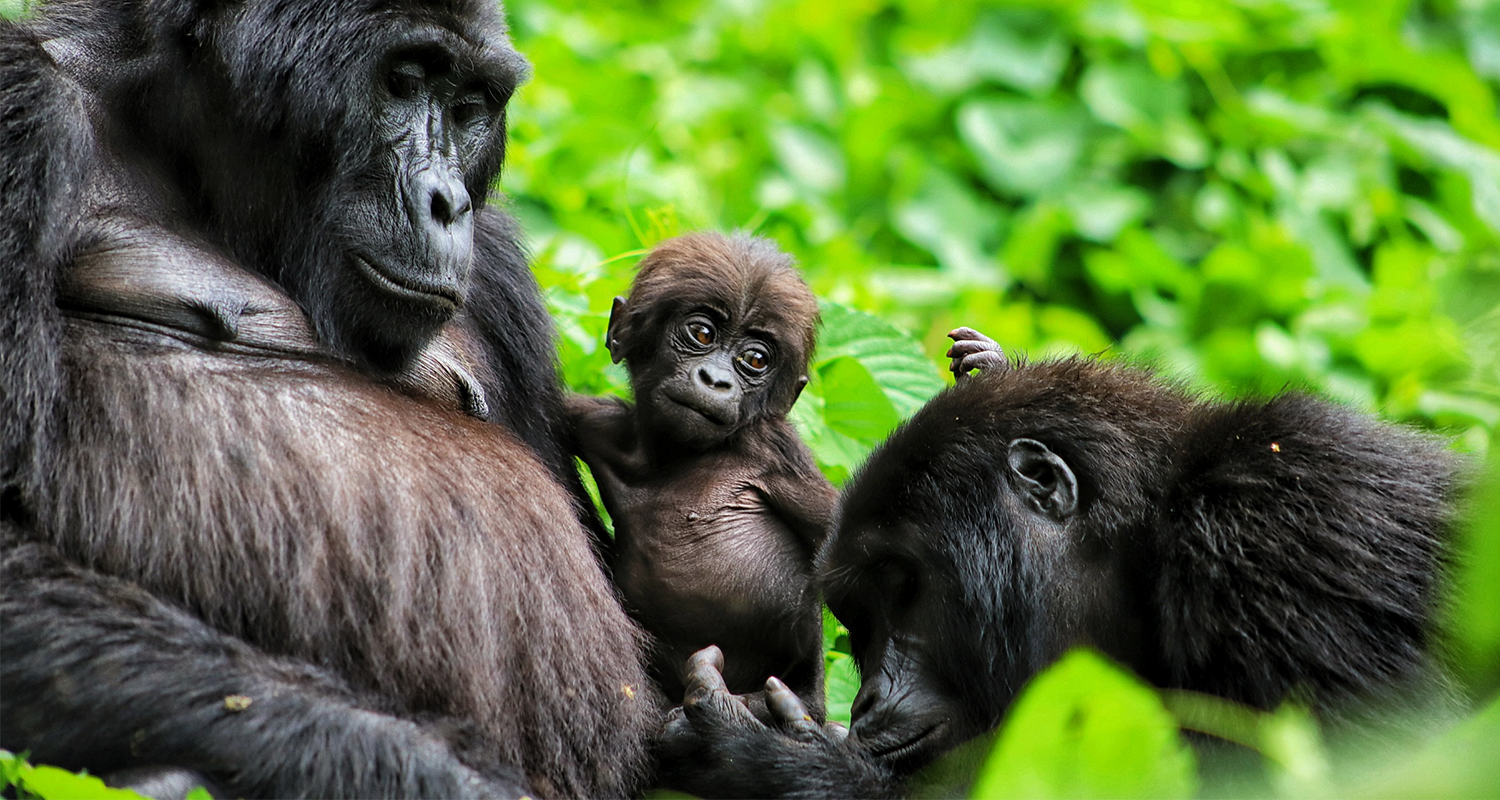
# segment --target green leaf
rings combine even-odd
[[[4,778],[6,784],[14,786],[21,790],[23,796],[32,796],[45,800],[141,800],[141,795],[129,790],[108,787],[99,778],[50,766],[29,764],[23,759],[7,751],[0,750],[0,773]]]
[[[819,303],[822,321],[815,364],[822,365],[842,357],[852,357],[867,371],[902,419],[910,416],[943,388],[944,383],[933,362],[915,339],[875,316],[826,300]]]
[[[1456,571],[1457,599],[1449,613],[1449,625],[1464,674],[1482,691],[1493,691],[1500,686],[1500,592],[1495,589],[1500,586],[1500,451],[1492,455],[1473,495],[1477,500],[1459,540],[1460,557]]]
[[[975,798],[1186,798],[1196,791],[1195,757],[1180,736],[1174,719],[1151,689],[1093,652],[1080,650],[1070,653],[1027,685],[1010,711],[999,738],[979,776],[973,792]]]
[[[999,207],[981,197],[946,170],[930,166],[925,172],[915,194],[896,203],[892,215],[892,226],[909,240],[931,252],[945,270],[961,280],[982,280],[987,279],[1003,284],[1005,277],[995,259],[988,254],[1003,215]]]
[[[818,369],[822,382],[824,405],[824,417],[830,428],[860,441],[872,443],[882,440],[901,421],[895,408],[866,368],[853,357],[841,357],[823,363]]]
[[[1290,704],[1284,704],[1273,713],[1262,718],[1259,743],[1261,751],[1271,763],[1273,778],[1280,788],[1282,796],[1293,797],[1326,796],[1330,794],[1330,767],[1317,723],[1306,709]]]
[[[1188,116],[1187,89],[1182,83],[1165,80],[1140,63],[1095,63],[1085,74],[1080,85],[1080,93],[1095,117],[1132,133],[1146,146],[1186,168],[1202,167],[1207,161],[1210,147],[1197,123]]]

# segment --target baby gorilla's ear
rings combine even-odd
[[[626,299],[620,295],[614,298],[606,333],[606,346],[611,356],[612,362],[618,364],[624,359],[624,345],[621,340],[622,330],[625,324],[624,320],[626,304]]]

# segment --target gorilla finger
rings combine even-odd
[[[820,729],[799,698],[780,680],[774,676],[767,679],[766,686],[766,695],[767,705],[773,717],[792,733],[814,735]]]
[[[830,721],[824,724],[823,729],[824,735],[834,742],[841,742],[848,738],[849,734],[849,728],[839,723]]]
[[[1007,370],[1010,366],[1003,354],[996,351],[983,351],[966,356],[961,361],[960,367],[961,371],[966,373],[974,370],[989,371]]]
[[[687,661],[687,669],[690,674],[704,665],[711,666],[715,671],[722,672],[725,662],[722,650],[717,645],[710,645],[692,654]]]
[[[949,349],[948,353],[950,357],[962,356],[980,352],[996,351],[1000,349],[998,345],[992,342],[984,341],[963,340],[955,342]]]
[[[966,326],[962,326],[951,331],[947,334],[948,338],[958,341],[968,340],[986,342],[993,342],[988,337],[974,329]]]
[[[722,692],[727,695],[728,689],[721,672],[724,663],[722,653],[717,647],[710,647],[696,653],[689,659],[685,687],[684,706],[690,706],[713,694]]]

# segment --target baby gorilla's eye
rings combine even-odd
[[[752,348],[745,351],[737,357],[737,361],[743,365],[752,372],[757,373],[765,372],[769,365],[769,355],[761,350]]]
[[[713,328],[706,323],[696,321],[688,324],[687,329],[690,337],[696,342],[701,345],[706,346],[712,345],[715,340],[715,333]]]

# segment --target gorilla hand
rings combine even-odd
[[[948,332],[948,337],[955,341],[945,355],[951,359],[950,369],[958,382],[966,379],[973,370],[986,370],[1001,371],[1009,369],[1009,364],[1001,347],[988,337],[971,328],[961,327]]]
[[[818,725],[808,713],[802,701],[774,676],[766,684],[766,705],[773,722],[769,725],[758,720],[743,699],[728,692],[722,676],[723,652],[711,645],[689,658],[683,706],[672,711],[658,744],[663,785],[703,797],[792,797],[809,798],[839,796],[891,797],[897,788],[892,774],[847,742],[847,729],[835,723]]]

